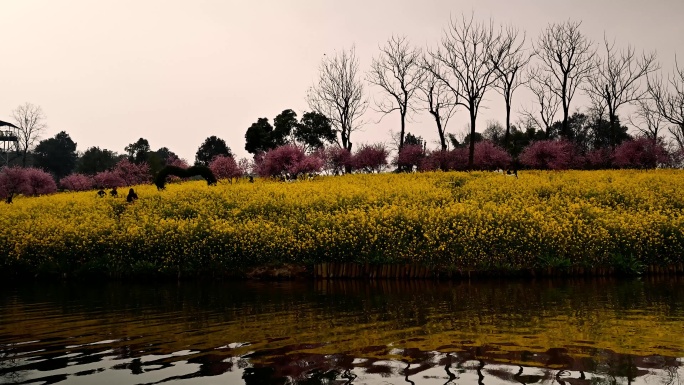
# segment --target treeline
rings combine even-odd
[[[320,64],[318,77],[305,96],[310,110],[300,116],[288,108],[271,120],[263,116],[245,130],[245,148],[254,158],[237,160],[223,139],[212,135],[199,146],[193,163],[206,166],[221,156],[225,175],[238,176],[245,174],[291,178],[314,173],[380,172],[394,164],[394,170],[467,170],[505,168],[569,169],[681,167],[684,151],[684,70],[676,65],[672,72],[662,73],[655,53],[639,53],[629,45],[621,46],[606,37],[600,45],[590,40],[581,30],[581,22],[571,21],[550,24],[534,39],[528,39],[526,33],[513,26],[506,26],[464,15],[451,19],[438,43],[424,47],[413,46],[406,36],[391,36],[380,48],[366,72],[361,69],[354,48],[326,56]],[[88,176],[96,187],[120,183],[102,181],[101,173],[117,173],[125,181],[120,170],[129,166],[123,160],[139,166],[145,164],[149,180],[166,165],[190,166],[165,146],[154,152],[144,138],[125,147],[123,155],[97,146],[77,153],[76,144],[65,131],[37,142],[46,125],[41,107],[27,103],[11,112],[17,127],[9,128],[18,139],[14,150],[2,152],[6,165],[37,168],[51,174],[58,182],[75,174]],[[363,125],[370,102],[368,85],[379,92],[373,100],[375,111],[398,116],[399,131],[392,138],[396,144],[390,148],[384,144],[353,144],[356,133]],[[439,140],[437,149],[429,149],[425,140],[410,134],[407,117],[416,112],[427,111],[434,121]],[[498,102],[489,94],[498,93],[506,113],[504,125],[490,120],[483,130],[477,131],[479,110]],[[469,112],[468,133],[461,136],[449,131],[449,124],[458,109]],[[518,91],[527,88],[533,102],[525,106],[518,101]],[[591,102],[580,110],[575,100],[582,94]],[[514,122],[515,106],[521,107]],[[68,182],[61,187],[73,189]],[[632,135],[626,123],[634,128]]]
[[[513,26],[496,26],[493,21],[481,21],[464,15],[452,19],[439,42],[425,48],[414,46],[406,36],[390,36],[366,72],[361,70],[354,48],[326,56],[320,64],[318,79],[306,94],[310,108],[329,117],[338,135],[338,145],[352,150],[352,134],[363,126],[365,112],[371,103],[365,88],[368,84],[381,93],[374,98],[374,109],[380,113],[398,115],[399,131],[395,140],[398,151],[404,148],[408,134],[407,116],[418,111],[427,111],[434,120],[442,152],[464,144],[468,149],[468,169],[478,168],[475,158],[476,136],[483,136],[495,142],[516,159],[530,142],[545,140],[565,141],[573,143],[578,158],[594,158],[598,150],[605,152],[602,163],[609,167],[611,155],[623,142],[632,138],[619,119],[621,113],[636,130],[635,139],[644,137],[669,148],[669,153],[681,153],[684,143],[684,70],[676,66],[671,73],[662,75],[655,53],[639,53],[629,45],[621,47],[607,37],[598,45],[582,33],[580,22],[570,21],[549,24],[536,38],[528,41],[526,33]],[[476,129],[480,110],[495,102],[489,96],[493,91],[501,95],[500,102],[506,113],[504,126],[494,122],[481,132]],[[458,109],[467,111],[469,116],[468,133],[460,142],[446,129],[448,124]],[[532,96],[532,105],[522,107],[517,120],[513,122],[513,110],[518,105],[517,91],[526,88]],[[575,103],[578,95],[585,95],[591,104],[580,110]],[[626,106],[632,106],[634,113],[629,115]]]

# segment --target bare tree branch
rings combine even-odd
[[[441,69],[437,63],[433,62],[429,62],[427,58],[423,58],[423,67],[425,70],[423,81],[420,88],[422,92],[417,96],[427,107],[423,108],[431,114],[435,121],[439,137],[441,148],[443,151],[447,150],[446,132],[446,128],[451,117],[455,114],[457,106],[455,96],[447,86],[433,73],[442,73]]]
[[[644,98],[637,102],[637,109],[635,113],[635,117],[630,117],[629,120],[630,124],[636,128],[643,135],[653,140],[654,142],[657,141],[664,127],[665,121],[659,113],[652,99]]]
[[[412,109],[410,103],[416,91],[420,87],[424,71],[420,65],[421,53],[420,49],[410,47],[408,40],[404,37],[392,36],[386,43],[384,47],[380,47],[381,53],[379,57],[373,59],[367,81],[382,88],[386,94],[382,100],[375,103],[379,111],[386,115],[394,111],[399,111],[401,119],[401,128],[399,140],[399,149],[403,148],[404,142],[407,113]]]
[[[353,47],[348,51],[343,51],[331,57],[325,57],[320,65],[318,82],[311,87],[307,94],[307,100],[311,109],[329,118],[333,126],[340,135],[339,145],[351,151],[352,146],[351,134],[363,125],[361,118],[368,106],[368,101],[365,95],[362,81],[358,79],[358,60],[355,54],[355,48]]]
[[[675,68],[672,73],[668,77],[668,83],[664,83],[660,76],[648,77],[648,91],[655,104],[655,108],[660,117],[669,123],[674,125],[669,130],[679,145],[680,149],[684,151],[684,69],[680,69],[675,58]]]
[[[658,68],[655,53],[643,54],[637,58],[633,47],[629,46],[625,49],[618,52],[614,47],[614,42],[610,44],[604,35],[605,59],[597,55],[594,66],[595,70],[588,78],[587,85],[584,89],[594,104],[594,108],[600,111],[608,110],[608,114],[611,125],[617,122],[617,110],[621,105],[639,102],[648,92],[648,88],[642,88],[640,81]]]
[[[470,116],[470,128],[471,138],[475,136],[477,114],[485,92],[489,89],[497,78],[495,72],[494,50],[501,38],[499,34],[495,34],[492,22],[484,23],[475,22],[472,15],[468,18],[463,15],[459,20],[452,19],[448,28],[444,33],[440,48],[435,52],[430,52],[430,57],[443,68],[443,72],[431,71],[431,73],[446,85],[453,92],[455,104],[464,106],[469,112]],[[474,140],[470,140],[468,167],[472,169],[474,157]]]
[[[535,48],[537,57],[541,62],[539,69],[547,74],[543,79],[550,86],[550,90],[561,100],[563,115],[562,135],[567,136],[569,132],[568,121],[570,105],[576,91],[587,79],[594,67],[593,57],[594,53],[593,43],[584,36],[579,29],[581,22],[567,21],[559,24],[550,24],[539,37]]]
[[[538,117],[532,110],[523,109],[523,115],[536,123],[538,127],[544,130],[546,138],[551,138],[551,128],[554,122],[556,116],[561,105],[561,99],[553,90],[554,85],[550,75],[538,67],[534,67],[527,71],[526,75],[528,88],[534,94],[539,107]]]
[[[41,107],[27,102],[12,111],[12,116],[17,123],[18,150],[22,156],[22,165],[26,168],[27,153],[32,148],[43,132],[47,128],[46,119]]]
[[[504,140],[504,144],[508,145],[510,139],[511,119],[510,115],[513,93],[520,85],[524,84],[523,73],[523,68],[529,63],[531,56],[524,48],[526,37],[524,33],[520,36],[519,29],[508,26],[502,34],[498,45],[494,51],[492,60],[495,65],[497,80],[494,84],[495,89],[504,97],[506,108],[506,126]]]

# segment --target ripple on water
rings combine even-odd
[[[62,287],[16,287],[0,299],[0,383],[147,384],[170,381],[178,383],[278,383],[284,378],[300,381],[332,381],[377,384],[388,382],[444,383],[457,377],[459,383],[483,381],[488,385],[520,382],[523,377],[564,381],[573,385],[583,372],[588,380],[635,375],[630,381],[635,384],[666,380],[672,373],[681,375],[684,341],[677,338],[684,329],[684,285],[668,282],[664,291],[658,283],[603,281],[597,286],[595,282],[508,284],[387,284],[337,283],[325,287],[319,283],[138,285],[114,284],[84,288]]]

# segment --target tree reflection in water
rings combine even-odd
[[[634,384],[680,385],[684,341],[680,337],[684,322],[684,278],[659,281],[570,280],[566,281],[455,283],[377,281],[373,282],[260,283],[153,285],[110,284],[104,285],[31,285],[5,290],[0,297],[0,383],[68,383],[77,376],[92,379],[89,383],[108,382],[145,384],[197,382],[204,378],[221,383],[272,384],[381,384],[386,383],[503,385],[555,383],[559,385]]]

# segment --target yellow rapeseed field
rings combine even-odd
[[[613,266],[632,270],[644,265],[680,263],[684,261],[684,195],[684,170],[623,171],[522,171],[519,179],[490,172],[350,175],[286,183],[266,180],[209,186],[203,181],[168,184],[166,191],[157,191],[153,185],[135,186],[140,199],[129,205],[124,198],[97,197],[95,192],[63,193],[34,198],[16,198],[13,204],[0,206],[0,270],[71,272],[94,270],[114,274],[181,271],[190,273],[231,272],[250,266],[282,263],[311,264],[319,262],[414,263],[450,269],[511,269]]]

